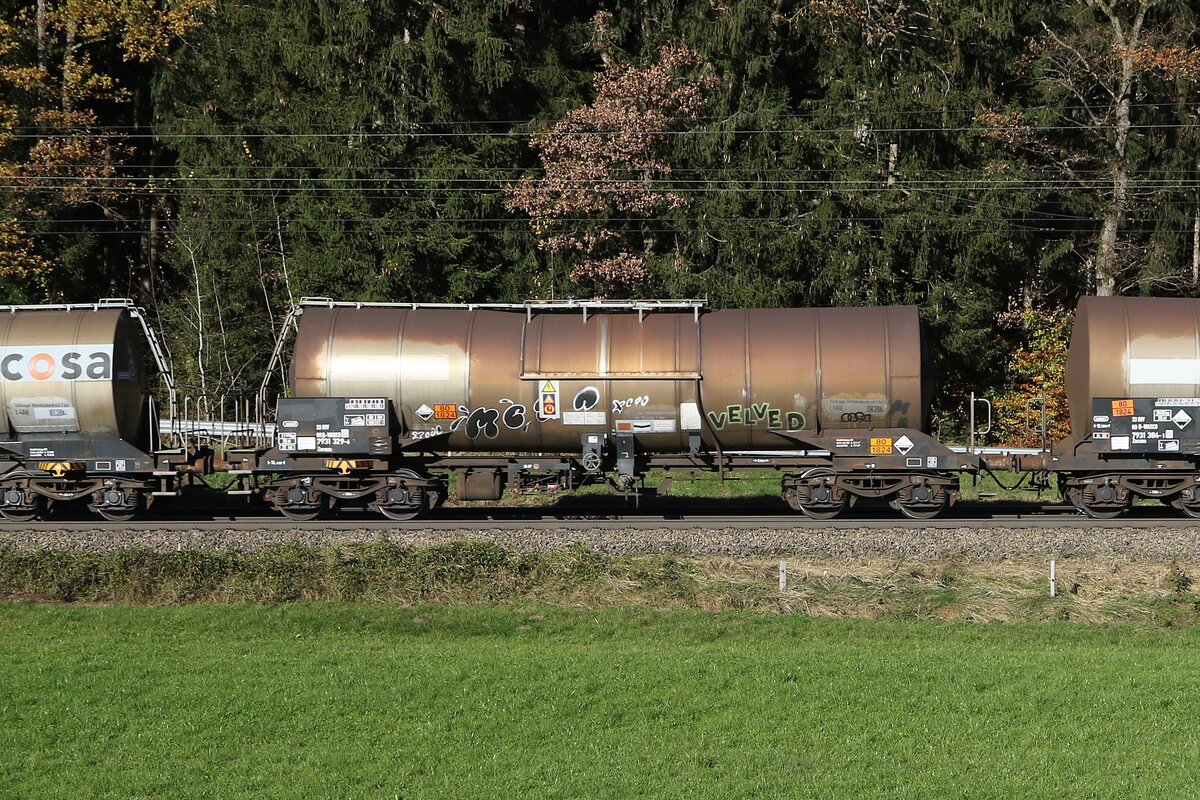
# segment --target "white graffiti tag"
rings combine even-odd
[[[636,397],[630,397],[624,400],[613,399],[612,414],[619,414],[628,408],[639,406],[644,407],[649,405],[650,399],[648,395],[644,395]]]

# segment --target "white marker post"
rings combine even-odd
[[[1056,597],[1056,561],[1052,559],[1050,562],[1050,572],[1049,593],[1051,598]]]
[[[780,593],[781,592],[785,591],[787,586],[787,562],[784,560],[780,560],[779,565],[778,584]]]

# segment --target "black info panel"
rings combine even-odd
[[[1170,397],[1153,398],[1093,398],[1092,438],[1097,448],[1103,451],[1152,454],[1200,453],[1200,398]]]
[[[282,452],[311,452],[350,455],[361,454],[386,455],[392,452],[392,416],[389,399],[383,398],[333,398],[280,398],[277,402],[277,421],[276,446]]]

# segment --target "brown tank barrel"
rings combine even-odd
[[[82,306],[59,309],[11,308],[0,312],[0,396],[7,431],[19,433],[45,433],[76,432],[113,434],[134,444],[147,439],[143,416],[147,407],[145,346],[140,329],[126,309]]]
[[[1179,298],[1085,297],[1080,300],[1076,312],[1065,376],[1072,431],[1077,434],[1090,430],[1093,397],[1200,397],[1200,300]]]
[[[646,452],[686,451],[690,435],[698,434],[725,449],[789,449],[814,429],[921,428],[925,422],[929,393],[923,369],[923,341],[917,311],[914,307],[690,311],[567,311],[337,306],[307,306],[301,314],[292,363],[292,392],[297,397],[389,397],[407,430],[420,437],[449,433],[449,440],[437,449],[488,451],[553,452],[577,450],[584,433],[632,433]]]
[[[723,445],[736,448],[780,447],[779,425],[758,423],[766,405],[768,414],[783,413],[783,429],[796,429],[786,415],[797,412],[803,416],[799,429],[924,428],[930,392],[924,377],[922,332],[916,307],[878,307],[870,308],[770,309],[715,311],[702,317],[703,405],[710,422],[722,432]]]

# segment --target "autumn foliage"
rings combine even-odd
[[[1012,353],[1006,366],[1009,388],[994,400],[993,436],[1000,444],[1024,447],[1040,447],[1043,443],[1041,436],[1041,404],[1044,397],[1047,414],[1047,439],[1050,444],[1064,438],[1070,433],[1069,415],[1064,378],[1073,314],[1065,309],[1026,307],[1004,312],[998,316],[999,327],[1010,336]]]
[[[36,251],[34,238],[25,231],[31,223],[50,218],[64,208],[94,206],[108,219],[120,220],[131,214],[127,208],[137,190],[122,170],[135,148],[102,120],[100,110],[130,105],[134,93],[110,70],[96,65],[118,54],[120,62],[168,62],[167,48],[199,24],[214,0],[180,0],[169,7],[159,0],[62,0],[25,8],[8,18],[0,18],[0,93],[7,99],[0,104],[0,177],[8,190],[0,201],[0,274],[18,277],[45,276],[52,263]]]
[[[531,142],[541,161],[543,176],[525,178],[507,189],[507,207],[529,214],[539,248],[569,267],[570,278],[580,286],[602,290],[630,289],[651,277],[646,256],[655,249],[656,237],[640,222],[687,206],[688,198],[659,184],[673,172],[667,156],[669,134],[695,121],[704,107],[706,89],[712,80],[695,74],[702,60],[697,52],[678,43],[661,47],[656,62],[644,67],[625,65],[599,70],[594,81],[596,97],[591,104],[569,111],[562,120]]]

